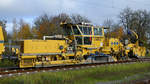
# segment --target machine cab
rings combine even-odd
[[[96,48],[101,47],[103,46],[104,34],[104,29],[103,27],[95,26],[87,24],[62,24],[62,25],[64,32],[65,36],[69,38],[70,40],[74,40],[75,44],[82,47],[92,48]]]

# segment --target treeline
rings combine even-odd
[[[138,35],[139,40],[145,43],[147,43],[150,38],[150,12],[145,10],[133,10],[130,8],[124,8],[126,9],[122,10],[118,16],[118,20],[120,20],[115,23],[114,24],[114,20],[110,19],[105,20],[103,24],[105,26],[110,28],[111,33],[109,35],[111,36],[123,38],[124,36],[124,32],[127,36],[127,30],[131,30],[135,31]]]
[[[14,19],[13,22],[13,32],[8,34],[5,30],[7,22],[6,20],[0,20],[0,25],[3,26],[5,33],[5,39],[7,34],[7,39],[17,40],[24,39],[42,39],[43,36],[58,35],[63,34],[63,31],[60,26],[60,23],[66,21],[64,22],[72,23],[91,22],[92,24],[91,20],[88,19],[88,17],[83,16],[79,14],[75,14],[69,15],[65,13],[61,13],[61,14],[53,16],[46,14],[44,14],[40,16],[35,19],[32,26],[24,21],[22,18],[19,22]],[[107,18],[101,26],[109,27],[110,29],[109,37],[110,36],[115,37],[122,38],[122,35],[123,37],[125,32],[126,34],[127,29],[131,29],[135,31],[138,35],[140,40],[145,41],[146,41],[149,39],[150,35],[150,12],[145,10],[133,10],[129,8],[124,8],[126,9],[122,10],[118,16],[118,20],[120,21],[116,21],[109,18]]]
[[[31,26],[27,23],[22,20],[21,19],[19,23],[17,23],[17,22],[14,18],[13,25],[13,31],[11,35],[9,35],[9,38],[14,39],[12,40],[21,39],[40,39],[44,36],[57,35],[63,34],[62,28],[60,27],[60,23],[66,21],[64,22],[73,23],[88,22],[90,22],[87,18],[78,14],[74,14],[69,16],[69,15],[65,13],[61,13],[61,14],[55,16],[51,16],[47,14],[42,15],[35,19],[33,26]]]
[[[13,28],[11,33],[7,33],[6,31],[6,27],[7,21],[5,20],[0,20],[0,24],[3,28],[5,36],[5,40],[11,39],[12,40],[30,39],[42,39],[43,36],[58,35],[64,34],[63,33],[63,31],[61,27],[60,28],[60,24],[61,22],[74,23],[74,24],[84,22],[92,22],[84,16],[82,16],[79,14],[75,14],[69,15],[65,13],[61,13],[61,14],[53,16],[47,15],[49,14],[44,14],[36,18],[33,23],[33,26],[32,26],[26,22],[22,19],[19,21],[18,22],[15,18],[13,21],[13,25],[12,29]]]

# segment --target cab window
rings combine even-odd
[[[75,35],[81,35],[81,34],[77,27],[75,26],[73,26],[73,30]]]
[[[79,27],[81,31],[84,35],[91,35],[92,34],[91,27],[81,27],[83,26]]]
[[[102,36],[102,28],[94,28],[94,35],[98,35]]]
[[[92,37],[84,37],[84,45],[91,45],[92,41]]]
[[[78,36],[76,36],[76,38],[77,44],[82,45],[82,37]]]

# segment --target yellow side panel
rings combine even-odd
[[[1,55],[3,51],[4,53],[4,41],[1,42],[0,40],[0,53]]]
[[[105,39],[104,42],[104,46],[102,50],[102,52],[106,54],[110,54],[111,53],[111,49],[112,47],[114,51],[117,52],[123,47],[123,44],[118,40],[120,39],[114,38],[108,38],[110,39]]]
[[[146,48],[144,47],[138,47],[140,46],[136,47],[132,50],[134,50],[134,54],[138,55],[139,56],[145,56],[146,52]]]
[[[2,27],[0,25],[0,40],[3,40],[4,42],[4,37]]]
[[[103,45],[104,37],[95,37],[91,40],[93,40],[93,45],[96,47],[103,47]]]
[[[21,56],[21,59],[32,59],[38,57],[36,56]]]
[[[4,37],[2,27],[0,25],[0,55],[2,54],[3,51],[4,53]],[[1,58],[1,56],[0,56],[0,60]]]
[[[120,50],[119,49],[122,45],[120,41],[118,40],[120,39],[115,38],[111,38],[109,41],[109,43],[110,47],[111,47],[116,50]]]
[[[63,46],[63,49],[66,45],[65,40],[24,40],[24,53],[59,53],[63,50],[58,49],[61,47],[59,46]]]

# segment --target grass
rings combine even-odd
[[[0,68],[5,67],[13,67],[18,65],[14,63],[15,62],[7,59],[4,60],[0,60]]]
[[[146,73],[146,72],[148,73],[150,69],[150,63],[136,63],[134,64],[122,64],[107,66],[102,66],[93,68],[89,68],[77,70],[62,71],[56,72],[42,72],[34,74],[24,75],[15,77],[1,78],[0,80],[0,84],[96,84],[98,82],[103,82],[116,80],[120,80],[125,78],[126,77],[132,76],[138,73],[139,74]]]

